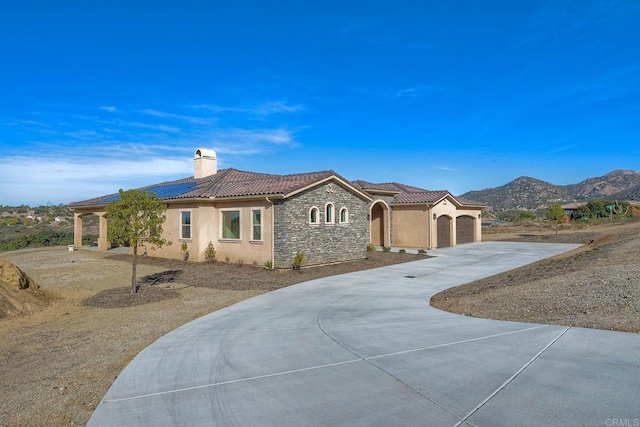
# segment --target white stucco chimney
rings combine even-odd
[[[205,149],[198,149],[195,151],[194,164],[194,179],[203,178],[217,173],[217,158],[215,150]]]

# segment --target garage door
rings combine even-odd
[[[437,219],[437,247],[447,247],[451,246],[451,219],[446,216],[442,216]]]
[[[474,218],[470,216],[461,216],[456,219],[456,244],[470,243],[474,242]]]

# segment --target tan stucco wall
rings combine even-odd
[[[170,204],[166,212],[166,220],[163,226],[163,237],[173,243],[171,245],[155,250],[147,248],[149,255],[178,259],[182,259],[181,244],[186,241],[189,252],[189,261],[201,262],[206,260],[204,252],[210,241],[215,246],[217,260],[235,263],[241,261],[245,264],[255,264],[262,266],[266,261],[271,261],[272,253],[272,214],[273,210],[270,203],[265,200],[255,200],[229,203],[191,204]],[[232,209],[240,211],[241,240],[225,240],[221,238],[221,220],[220,209]],[[251,213],[252,209],[262,209],[262,241],[252,241],[252,228]],[[181,211],[191,211],[191,239],[181,239]]]
[[[478,242],[482,240],[481,219],[481,208],[461,208],[449,197],[431,207],[424,205],[396,205],[392,206],[393,233],[391,239],[391,245],[395,247],[432,249],[437,247],[437,218],[444,215],[451,218],[450,240],[452,245],[456,245],[456,218],[460,216],[470,216],[474,218],[474,241]]]
[[[396,206],[392,209],[394,213],[393,218],[393,234],[392,239],[394,247],[419,248],[426,249],[429,247],[428,242],[429,237],[428,216],[428,209],[425,204],[424,206]]]
[[[457,244],[456,239],[456,218],[460,216],[470,216],[474,218],[474,241],[481,241],[481,219],[479,216],[481,212],[481,208],[472,209],[470,208],[457,207],[451,199],[447,198],[432,207],[432,214],[435,214],[436,218],[445,215],[452,219],[451,226],[451,242],[452,246]],[[431,245],[434,249],[437,244],[437,220],[432,220],[431,225]]]

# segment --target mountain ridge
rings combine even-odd
[[[588,178],[576,184],[556,185],[533,177],[523,176],[517,178],[502,186],[467,192],[462,197],[486,204],[489,212],[498,213],[512,211],[536,211],[541,212],[547,209],[550,203],[555,202],[565,203],[578,202],[585,202],[596,199],[633,200],[640,200],[640,172],[632,170],[617,169],[602,176]]]

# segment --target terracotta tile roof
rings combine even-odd
[[[393,203],[400,204],[430,204],[435,203],[439,201],[443,198],[450,194],[448,191],[423,191],[419,192],[410,192],[397,194],[394,198]]]
[[[466,206],[483,206],[483,204],[460,197],[456,197],[446,190],[435,191],[431,191],[416,187],[395,182],[378,184],[360,180],[353,182],[354,186],[362,190],[371,194],[382,193],[393,193],[394,198],[392,204],[431,204],[436,202],[449,195],[461,205]]]
[[[192,198],[213,198],[217,199],[250,196],[258,196],[279,195],[286,196],[313,184],[333,176],[349,184],[350,182],[331,170],[325,171],[285,175],[277,175],[242,171],[230,168],[221,170],[217,174],[198,179],[192,177],[152,185],[140,188],[154,193],[165,200],[170,200]],[[78,202],[71,203],[71,206],[89,206],[106,204],[118,198],[118,193],[112,194]]]
[[[423,189],[402,184],[394,182],[388,183],[379,183],[379,184],[367,182],[362,180],[353,181],[354,186],[368,192],[391,192],[395,193],[410,192],[415,192],[428,191]]]
[[[394,182],[377,184],[359,180],[350,182],[331,170],[316,172],[285,175],[279,175],[250,172],[229,168],[220,170],[217,174],[198,179],[191,177],[178,180],[165,182],[140,188],[154,193],[165,200],[172,200],[194,198],[212,198],[219,199],[239,197],[264,196],[281,196],[285,197],[314,184],[331,177],[335,177],[351,186],[365,197],[378,193],[391,193],[394,198],[392,204],[430,204],[435,203],[450,194],[447,190],[431,191]],[[119,198],[118,193],[112,194],[69,204],[71,207],[104,205]],[[482,206],[482,204],[459,197],[450,196],[462,205]]]

